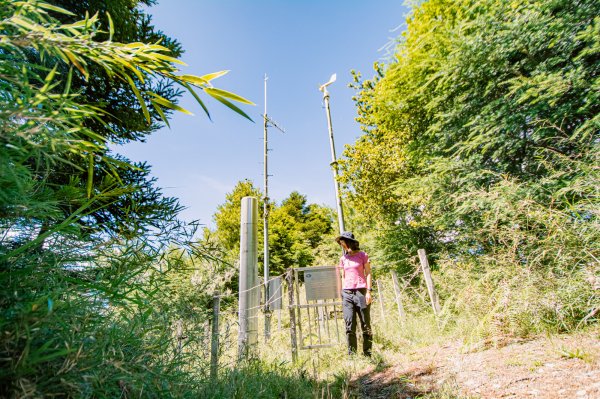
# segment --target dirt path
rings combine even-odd
[[[373,367],[366,373],[357,377],[351,385],[354,394],[360,398],[413,398],[430,394],[435,398],[451,398],[456,397],[489,399],[496,398],[551,398],[600,399],[600,331],[591,333],[535,339],[530,341],[514,342],[501,347],[463,354],[460,345],[455,343],[440,347],[430,347],[394,360],[394,365]]]

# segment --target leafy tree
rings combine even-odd
[[[140,106],[138,97],[127,81],[111,79],[108,73],[99,65],[91,64],[87,77],[76,73],[71,83],[73,89],[80,93],[80,102],[88,104],[101,104],[108,114],[103,124],[93,120],[85,121],[87,126],[116,143],[125,143],[131,141],[143,141],[146,136],[161,127],[164,123],[158,111],[152,107],[148,97],[144,96],[150,117],[149,121]],[[112,32],[99,32],[94,36],[95,41],[111,40],[116,42],[153,44],[159,43],[170,51],[171,56],[178,58],[183,52],[180,43],[153,27],[151,16],[144,10],[155,4],[156,0],[119,0],[97,1],[54,0],[49,3],[70,11],[71,14],[58,13],[54,14],[62,23],[69,24],[97,14],[99,22],[104,26],[112,26]],[[140,70],[142,80],[136,79],[140,92],[151,91],[174,103],[181,92],[176,88],[172,81],[161,79],[154,79],[147,71]],[[169,114],[168,108],[164,113]]]
[[[57,197],[55,216],[40,221],[40,235],[60,223],[93,192],[100,193],[118,184],[120,191],[105,199],[101,206],[90,210],[85,217],[78,220],[80,231],[89,235],[98,234],[137,236],[157,227],[161,220],[173,220],[181,209],[176,199],[164,197],[150,176],[150,166],[143,162],[134,163],[102,146],[93,151],[94,162],[83,160],[76,154],[62,153],[63,162],[53,165],[52,171],[44,176],[47,195]],[[175,104],[182,90],[192,90],[191,85],[204,86],[203,90],[237,111],[242,112],[226,99],[241,100],[241,97],[205,85],[212,79],[221,76],[224,72],[198,77],[184,76],[178,82],[147,68],[138,68],[129,78],[115,79],[102,63],[56,63],[53,57],[35,50],[27,52],[31,62],[51,69],[55,64],[57,76],[69,76],[68,89],[60,79],[48,91],[58,95],[66,90],[77,95],[79,104],[101,107],[104,111],[103,118],[84,118],[80,124],[97,134],[96,140],[120,144],[132,141],[144,141],[145,137],[167,123],[167,115],[174,110],[184,110]],[[114,0],[103,2],[83,2],[67,0],[56,0],[52,4],[68,9],[69,13],[47,9],[50,14],[65,24],[72,24],[81,19],[88,18],[109,28],[105,32],[93,27],[88,36],[95,42],[113,42],[136,43],[140,46],[157,46],[166,54],[173,70],[175,64],[182,64],[177,59],[182,52],[179,43],[153,28],[150,17],[141,7],[155,4],[153,0],[137,1]],[[67,201],[60,200],[65,193],[61,188],[69,186],[70,193],[77,196]],[[30,159],[31,168],[36,168],[34,159]],[[197,97],[200,105],[208,113],[202,101]],[[76,66],[83,65],[85,70]]]
[[[429,0],[415,7],[392,60],[386,65],[376,65],[376,77],[365,82],[356,74],[356,101],[364,135],[345,151],[341,178],[351,205],[361,216],[383,231],[396,230],[393,234],[382,233],[378,248],[394,249],[395,257],[403,258],[417,247],[426,247],[435,252],[445,249],[461,257],[494,252],[503,239],[497,234],[472,234],[486,223],[487,214],[477,202],[482,192],[493,192],[509,178],[523,187],[528,198],[548,209],[568,210],[575,202],[589,205],[592,197],[579,191],[568,199],[558,193],[572,192],[573,162],[594,159],[598,148],[598,21],[599,5],[592,1],[462,1]],[[523,226],[516,215],[507,215],[500,225]],[[546,234],[543,228],[532,234],[538,245]],[[595,217],[588,206],[581,221],[589,221]],[[531,259],[525,250],[518,257]]]
[[[262,230],[263,223],[262,218],[263,208],[262,195],[259,189],[255,188],[252,182],[248,180],[239,181],[231,192],[226,195],[226,202],[218,207],[216,213],[212,216],[216,226],[216,237],[226,250],[231,252],[233,259],[239,257],[240,226],[241,214],[241,201],[243,197],[252,196],[258,198],[258,210],[259,214],[258,231]],[[259,243],[259,246],[263,244]]]
[[[326,253],[326,249],[318,249],[323,239],[332,234],[332,210],[315,204],[308,204],[305,196],[293,191],[278,207],[275,203],[271,206],[269,220],[269,237],[270,269],[271,274],[283,273],[288,267],[303,267],[310,266],[319,253]],[[238,183],[232,192],[226,195],[227,202],[219,206],[214,216],[216,227],[215,235],[226,249],[230,251],[230,260],[239,258],[240,220],[240,207],[241,199],[246,196],[256,196],[259,200],[258,242],[259,260],[262,264],[264,258],[262,234],[264,226],[262,213],[263,209],[261,192],[253,186],[252,182],[245,180]]]
[[[288,267],[306,267],[312,265],[316,255],[316,250],[322,240],[330,238],[333,232],[331,214],[328,209],[315,204],[308,205],[306,197],[297,192],[292,192],[289,197],[283,200],[280,206],[271,211],[270,226],[271,230],[269,236],[270,253],[272,257],[270,268],[273,274],[283,273]]]

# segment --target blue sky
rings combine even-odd
[[[388,58],[388,53],[384,47],[400,34],[408,10],[401,0],[344,1],[290,0],[163,0],[149,9],[156,27],[181,42],[186,52],[181,59],[189,65],[181,71],[198,75],[228,69],[230,73],[214,81],[215,86],[240,94],[258,105],[242,107],[256,122],[251,123],[210,98],[206,102],[212,115],[212,123],[188,94],[179,103],[196,115],[175,114],[171,122],[171,129],[165,128],[148,138],[147,143],[131,143],[117,150],[133,160],[148,162],[166,195],[177,197],[187,209],[180,216],[187,221],[196,220],[213,227],[212,215],[238,181],[250,178],[258,188],[263,188],[263,126],[262,122],[264,74],[268,75],[268,115],[286,129],[285,135],[270,128],[269,179],[270,198],[279,202],[295,190],[307,195],[309,202],[336,207],[326,117],[319,85],[327,81],[332,73],[337,73],[337,82],[329,87],[332,119],[338,157],[342,154],[344,145],[353,143],[360,134],[359,126],[354,120],[356,112],[352,98],[354,91],[347,86],[352,80],[350,70],[355,69],[370,79],[373,75],[373,62]]]

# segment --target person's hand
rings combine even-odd
[[[371,291],[367,291],[365,297],[367,305],[371,304],[372,302],[372,296]]]

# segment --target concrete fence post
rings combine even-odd
[[[419,249],[418,252],[419,257],[425,279],[431,302],[434,313],[436,316],[440,313],[441,309],[438,296],[436,292],[431,273],[425,249]]]
[[[241,201],[240,258],[239,289],[239,322],[238,345],[238,360],[242,360],[257,343],[258,337],[258,309],[260,305],[260,287],[258,283],[258,260],[257,251],[258,243],[257,239],[258,221],[258,202],[256,197],[244,197]]]

